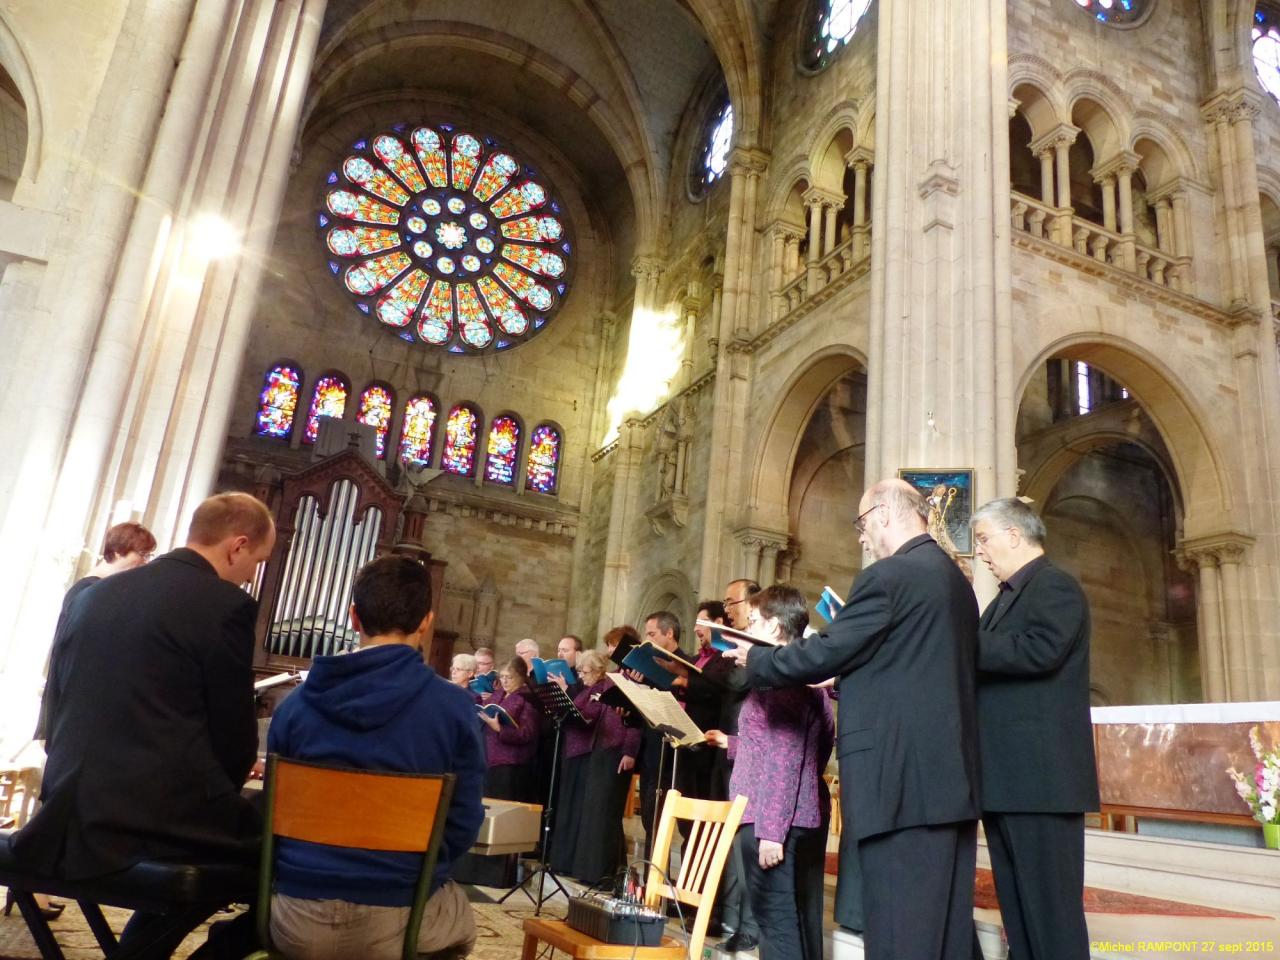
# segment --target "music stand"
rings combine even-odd
[[[672,748],[672,781],[673,787],[677,781],[679,749],[705,746],[705,736],[670,692],[658,690],[633,681],[620,674],[612,674],[611,678],[618,689],[632,704],[651,728],[662,735],[664,743]],[[656,836],[658,818],[660,813],[663,785],[664,749],[659,755],[656,803],[650,836]]]
[[[503,903],[518,890],[522,890],[535,906],[535,916],[539,916],[543,904],[549,898],[544,895],[546,877],[550,879],[555,888],[568,898],[569,894],[549,866],[554,817],[554,802],[558,773],[562,725],[569,721],[587,723],[567,693],[553,682],[531,687],[543,712],[554,724],[555,732],[550,780],[542,816],[542,842],[536,868],[530,876],[517,883],[499,899],[497,903]],[[529,879],[538,878],[538,892],[536,898],[526,889]]]

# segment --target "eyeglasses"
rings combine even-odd
[[[744,598],[735,600],[726,598],[721,602],[727,608],[748,601]]]
[[[876,509],[884,505],[883,503],[875,503],[855,519],[854,526],[858,533],[861,534],[865,532],[865,519]]]

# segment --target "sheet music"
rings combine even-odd
[[[619,674],[612,674],[611,678],[616,686],[622,691],[650,724],[675,741],[677,746],[689,746],[705,743],[705,735],[690,718],[671,693],[650,688]]]
[[[297,679],[298,675],[293,673],[286,672],[267,677],[257,681],[254,684],[254,691],[259,692]]]

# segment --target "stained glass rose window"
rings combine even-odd
[[[339,169],[331,172],[318,221],[330,269],[364,313],[399,332],[404,339],[464,354],[507,348],[536,335],[560,308],[570,285],[572,247],[563,209],[537,172],[492,138],[482,137],[447,124],[401,125],[356,144]]]

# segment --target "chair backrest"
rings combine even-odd
[[[734,838],[746,809],[747,798],[741,795],[730,801],[713,801],[685,798],[675,789],[667,792],[656,835],[645,898],[649,906],[658,906],[663,899],[673,899],[697,909],[690,934],[688,956],[701,957],[703,943],[721,876],[730,853]],[[664,873],[669,863],[672,843],[678,820],[690,821],[691,825],[683,850],[679,875],[672,879]]]
[[[455,784],[453,774],[431,775],[357,770],[283,758],[273,754],[267,758],[265,785],[266,824],[262,847],[258,913],[258,933],[263,947],[269,947],[269,912],[274,873],[274,845],[277,837],[347,848],[423,854],[423,860],[405,937],[404,957],[417,957],[417,937]]]

